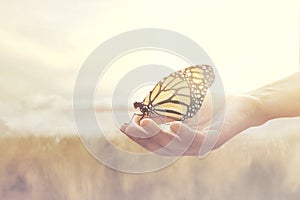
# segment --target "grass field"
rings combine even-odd
[[[223,147],[203,159],[187,157],[181,158],[172,165],[159,171],[143,174],[129,174],[116,171],[103,165],[91,156],[83,146],[77,136],[53,137],[20,136],[10,137],[6,136],[0,137],[0,200],[69,200],[91,200],[108,199],[112,200],[125,199],[141,199],[146,200],[151,199],[180,199],[235,200],[254,200],[273,199],[295,200],[300,198],[300,140],[298,134],[288,134],[270,139],[266,137],[253,137],[249,134],[242,134]],[[115,137],[114,142],[130,149],[139,148],[127,139]]]

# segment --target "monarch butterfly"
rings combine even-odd
[[[197,113],[201,106],[208,89],[213,83],[215,79],[215,77],[212,66],[207,65],[196,65],[175,72],[164,78],[156,84],[152,91],[149,92],[149,93],[142,102],[135,102],[133,105],[135,109],[139,109],[143,114],[134,114],[141,116],[139,123],[146,115],[150,118],[154,116],[162,117],[173,120],[178,121],[183,121],[188,118],[191,118]]]

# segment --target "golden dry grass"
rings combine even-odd
[[[108,199],[112,200],[125,199],[186,199],[233,200],[248,199],[255,200],[270,199],[274,200],[279,199],[299,200],[300,192],[300,158],[299,137],[288,137],[276,138],[271,140],[259,138],[253,139],[249,136],[241,135],[224,147],[203,159],[187,157],[179,159],[175,164],[156,172],[141,174],[128,174],[116,171],[101,164],[88,153],[76,136],[59,138],[55,137],[36,137],[32,136],[14,137],[0,137],[0,200],[41,200],[80,200],[86,199],[91,200]],[[127,140],[115,138],[114,142],[130,149],[139,148]]]

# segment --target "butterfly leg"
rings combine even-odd
[[[139,121],[140,123],[141,119],[143,119],[145,114],[143,113],[144,114],[140,114],[134,113],[130,121],[128,121],[130,122],[126,124],[131,124],[132,121],[135,116],[141,116],[140,120]]]
[[[139,119],[139,124],[144,117],[145,115],[145,113],[139,115],[142,117]]]

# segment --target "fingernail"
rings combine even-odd
[[[146,126],[150,125],[151,121],[146,119],[143,119],[140,123],[141,126]]]
[[[126,127],[129,125],[125,124],[121,126],[120,129],[121,131],[125,132],[126,128]]]

